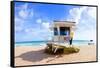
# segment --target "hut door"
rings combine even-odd
[[[70,28],[68,26],[66,29],[66,34],[65,39],[66,37],[65,41],[69,42],[70,38]]]
[[[70,34],[70,27],[60,27],[60,35],[64,37],[63,38],[64,42],[69,42],[70,36],[69,38]]]

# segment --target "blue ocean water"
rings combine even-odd
[[[49,42],[47,41],[26,41],[24,42],[17,42],[16,41],[15,46],[42,46],[47,45],[45,44]],[[71,44],[76,45],[89,45],[87,44],[91,41],[87,40],[73,40],[73,43]]]

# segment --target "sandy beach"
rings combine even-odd
[[[94,45],[89,45],[85,46],[79,46],[80,50],[78,53],[69,54],[65,54],[61,56],[63,57],[57,57],[57,55],[51,55],[44,53],[44,49],[45,47],[44,46],[40,47],[42,46],[37,47],[31,46],[21,46],[15,47],[15,66],[20,66],[31,65],[35,65],[50,64],[65,63],[80,62],[97,61],[96,60],[96,46]]]

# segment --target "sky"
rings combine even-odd
[[[15,9],[14,13],[15,17],[14,16],[15,28],[15,42],[30,41],[36,41],[51,40],[53,35],[53,31],[50,30],[50,26],[55,22],[53,22],[54,20],[61,21],[72,21],[76,22],[76,30],[74,32],[74,40],[91,40],[91,39],[95,41],[96,39],[96,7],[84,6],[79,6],[65,5],[49,4],[32,3],[24,2],[15,2],[14,11]]]

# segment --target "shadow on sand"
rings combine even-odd
[[[24,60],[32,62],[38,62],[44,59],[51,58],[49,57],[53,58],[57,56],[55,55],[51,55],[44,53],[44,49],[36,51],[33,51],[27,52],[15,57],[16,58],[22,58]]]

